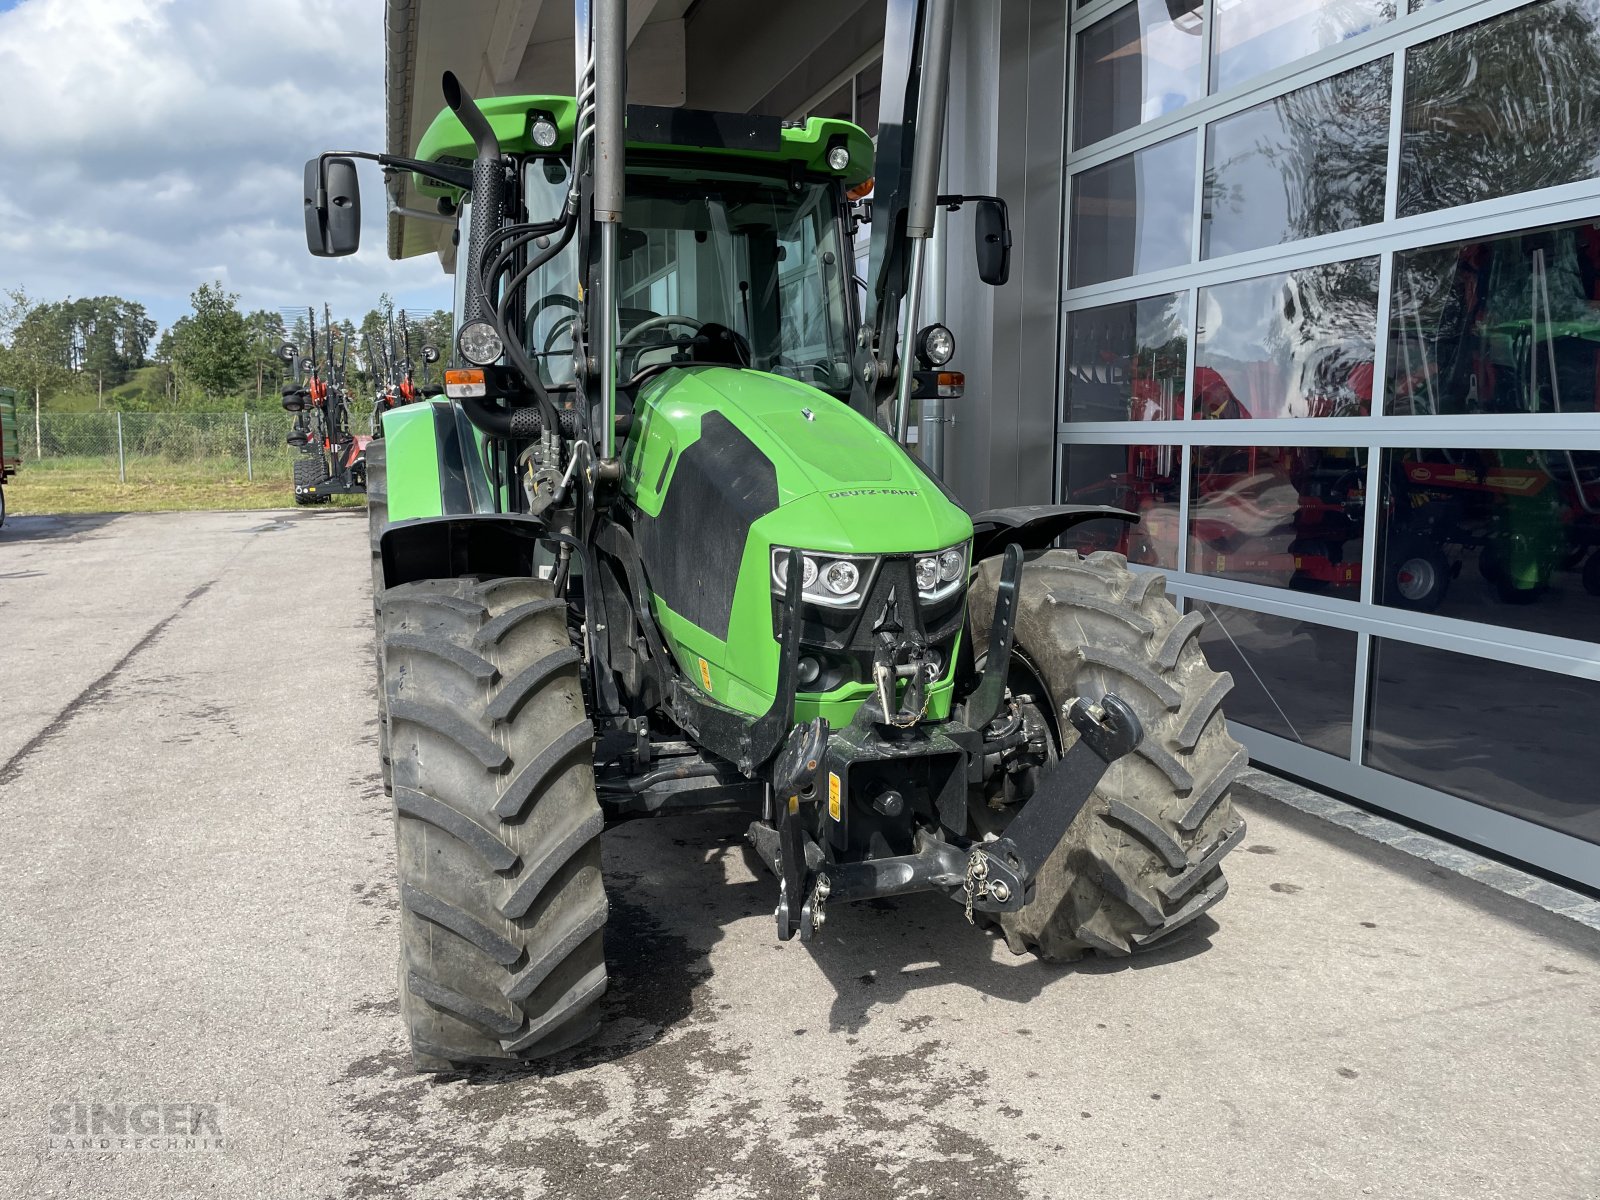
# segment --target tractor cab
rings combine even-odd
[[[850,389],[851,265],[846,202],[839,180],[700,170],[664,161],[657,170],[634,169],[628,175],[618,261],[619,385],[627,392],[671,366],[714,364],[764,371],[806,382],[846,400]],[[574,382],[572,358],[578,310],[577,250],[572,246],[528,279],[523,345],[539,365],[547,386],[568,387]],[[565,197],[564,162],[546,159],[529,162],[525,175],[530,212],[558,210]]]
[[[872,143],[863,130],[844,121],[820,118],[784,123],[768,118],[630,106],[629,147],[616,275],[619,404],[625,407],[640,384],[674,365],[712,364],[763,371],[807,383],[845,401],[851,389],[851,332],[858,324],[853,236],[863,210],[850,195],[871,185]],[[486,99],[480,105],[515,162],[518,187],[505,203],[529,225],[557,221],[570,201],[574,103],[569,98],[526,96]],[[570,391],[577,384],[573,353],[582,335],[581,247],[576,238],[520,280],[520,341],[546,388]],[[419,145],[419,157],[435,162],[472,158],[472,138],[448,107],[435,119]],[[418,174],[414,183],[459,213],[457,317],[461,322],[467,293],[460,264],[473,262],[469,197]]]

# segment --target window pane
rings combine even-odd
[[[1391,60],[1386,58],[1312,84],[1214,123],[1208,130],[1201,256],[1214,257],[1362,226],[1382,220],[1388,139]]]
[[[1384,451],[1384,500],[1381,512],[1379,602],[1401,608],[1590,641],[1600,641],[1600,450],[1429,449]]]
[[[1077,444],[1067,447],[1063,457],[1064,503],[1109,504],[1141,515],[1138,524],[1113,519],[1097,520],[1073,527],[1062,539],[1062,545],[1085,552],[1100,549],[1122,552],[1133,562],[1176,569],[1181,452],[1174,446]]]
[[[1600,222],[1535,230],[1495,239],[1398,253],[1395,258],[1386,411],[1406,415],[1600,411]]]
[[[1219,91],[1359,35],[1394,17],[1396,9],[1391,0],[1216,0],[1212,73],[1213,92]]]
[[[1547,0],[1442,36],[1412,49],[1407,56],[1398,213],[1402,216],[1592,178],[1600,168],[1600,0]]]
[[[1189,263],[1194,199],[1194,133],[1188,133],[1078,174],[1073,178],[1071,225],[1069,241],[1070,284],[1073,288]]]
[[[1071,313],[1066,318],[1065,420],[1071,421],[1181,420],[1188,344],[1187,313],[1189,293],[1175,293],[1142,300],[1129,301]]]
[[[1198,419],[1363,416],[1370,412],[1376,323],[1378,262],[1371,258],[1312,266],[1285,273],[1204,288],[1199,292],[1194,414]]]
[[[1240,723],[1345,759],[1349,757],[1355,677],[1356,633],[1327,626],[1201,601],[1192,601],[1190,605],[1207,619],[1199,640],[1212,669],[1230,673],[1234,686],[1222,704],[1229,723]]]
[[[1366,450],[1361,448],[1196,447],[1191,490],[1188,569],[1192,572],[1350,599],[1359,598],[1365,496]]]
[[[882,68],[881,58],[862,70],[855,78],[856,98],[856,123],[871,136],[875,138],[878,131]]]
[[[1094,23],[1078,37],[1079,54],[1075,101],[1075,146],[1084,146],[1170,112],[1205,95],[1202,73],[1203,27],[1199,0],[1175,0],[1171,3],[1139,0]]]
[[[852,82],[847,81],[812,109],[808,115],[849,121],[853,119]]]
[[[1600,722],[1600,683],[1386,639],[1374,639],[1372,693],[1365,751],[1366,765],[1592,842],[1600,842],[1600,809],[1591,757],[1574,749],[1588,744]]]

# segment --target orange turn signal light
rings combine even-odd
[[[445,393],[452,398],[467,397],[482,397],[486,395],[486,384],[485,371],[480,368],[450,369],[445,372]]]

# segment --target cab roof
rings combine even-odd
[[[833,118],[807,117],[803,121],[781,122],[776,118],[637,105],[627,106],[628,146],[644,149],[718,155],[770,164],[791,164],[808,173],[834,176],[850,187],[867,180],[872,175],[873,145],[866,132],[854,124]],[[526,95],[483,98],[477,103],[507,153],[571,152],[577,104],[571,96]],[[428,161],[471,161],[475,154],[473,141],[456,115],[445,107],[420,138],[415,157]],[[530,130],[538,117],[549,118],[558,131],[554,146],[535,146]],[[435,196],[455,196],[457,189],[414,174],[411,183],[417,192]],[[828,150],[840,143],[850,152],[847,166],[839,171],[827,164]]]

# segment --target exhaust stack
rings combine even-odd
[[[444,100],[475,142],[476,155],[472,168],[470,244],[479,254],[499,230],[502,218],[504,187],[504,169],[497,137],[475,101],[452,72],[445,71],[442,82]],[[462,325],[477,320],[492,320],[492,303],[482,292],[476,262],[464,264],[468,272]]]
[[[600,235],[600,267],[594,314],[600,384],[600,458],[614,459],[617,370],[617,306],[616,285],[619,239],[625,196],[626,0],[592,0],[592,49],[595,72],[595,132],[593,214]]]

